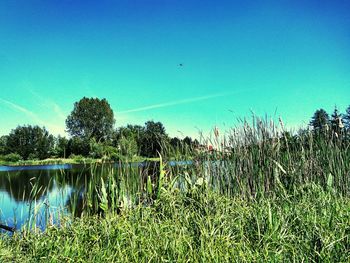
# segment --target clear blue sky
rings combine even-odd
[[[215,125],[227,129],[235,124],[238,117],[250,116],[252,111],[259,115],[264,114],[282,116],[287,126],[293,127],[307,123],[315,110],[322,107],[331,112],[336,104],[342,112],[350,103],[350,1],[237,1],[175,0],[57,1],[1,0],[0,8],[0,135],[5,134],[18,125],[29,124],[45,125],[53,134],[62,133],[65,127],[64,119],[73,107],[73,103],[84,96],[107,98],[115,113],[117,127],[127,123],[141,124],[150,119],[163,122],[171,136],[181,135],[178,131],[191,135],[197,134],[197,129],[206,131]]]

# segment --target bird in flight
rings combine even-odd
[[[178,64],[181,68],[183,65],[183,63]]]

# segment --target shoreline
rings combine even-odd
[[[66,158],[49,158],[51,159],[37,160],[30,160],[15,162],[10,162],[0,161],[0,166],[12,167],[27,166],[29,167],[32,166],[57,165],[65,165],[94,164],[112,164],[120,162],[121,161],[116,161],[104,160],[100,158],[99,159],[87,158],[78,159]],[[148,161],[159,161],[159,158],[155,158],[141,157],[137,157],[133,158],[128,161],[126,160],[126,162],[134,163]],[[125,162],[125,160],[122,160],[122,162]]]

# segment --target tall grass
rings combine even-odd
[[[150,206],[139,205],[131,209],[125,209],[118,215],[107,214],[102,218],[98,216],[85,216],[75,220],[69,227],[50,227],[42,234],[29,234],[24,237],[16,233],[11,239],[0,239],[0,259],[5,262],[9,261],[22,262],[63,262],[146,262],[266,262],[347,262],[350,258],[349,250],[350,246],[349,228],[350,212],[350,200],[314,184],[303,187],[287,197],[270,197],[248,202],[239,198],[228,197],[207,190],[203,185],[194,187],[186,192],[162,192],[161,197]]]
[[[63,216],[61,227],[51,226],[42,234],[28,232],[24,235],[17,232],[13,238],[0,239],[0,259],[19,261],[41,261],[142,262],[148,261],[155,262],[205,262],[209,261],[266,262],[292,261],[297,262],[346,262],[350,260],[350,203],[349,190],[350,162],[349,141],[329,134],[321,137],[309,131],[297,136],[292,136],[285,131],[281,121],[277,124],[267,119],[254,118],[252,122],[243,121],[243,125],[232,129],[229,134],[221,136],[216,133],[201,143],[213,145],[216,150],[209,153],[197,152],[177,153],[165,145],[163,152],[172,151],[171,156],[182,159],[187,154],[194,164],[172,166],[166,158],[158,163],[146,163],[139,165],[121,163],[117,166],[91,166],[84,188],[73,194],[69,205],[73,215],[80,216],[65,221]]]
[[[284,130],[282,120],[279,124],[267,119],[261,119],[254,117],[251,126],[245,120],[242,126],[232,129],[229,135],[222,138],[215,137],[207,142],[215,146],[218,150],[204,159],[210,163],[205,167],[214,187],[223,194],[245,196],[254,198],[275,192],[277,189],[290,191],[294,188],[307,183],[315,183],[325,188],[329,186],[344,194],[350,194],[350,154],[349,141],[336,137],[331,134],[326,139],[315,135],[311,130],[297,136],[292,136]],[[233,153],[223,153],[223,150],[229,146]],[[213,163],[209,160],[219,160]],[[205,174],[205,170],[199,174]]]

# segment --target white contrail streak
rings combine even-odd
[[[66,119],[66,117],[63,111],[59,105],[54,101],[50,99],[42,97],[40,94],[29,88],[27,90],[34,96],[41,101],[42,101],[43,106],[48,108],[52,110],[56,115],[59,119],[64,120]]]
[[[19,105],[4,99],[0,98],[0,102],[1,100],[3,103],[16,110],[23,113],[29,117],[33,120],[41,124],[44,124],[44,121],[39,118],[35,113]]]
[[[61,127],[54,124],[48,123],[43,120],[40,118],[33,112],[19,105],[7,100],[0,98],[0,101],[4,104],[17,111],[23,113],[29,117],[30,119],[38,124],[46,127],[52,132],[58,134],[64,134],[64,128]]]
[[[144,111],[159,108],[167,107],[172,106],[194,102],[206,100],[217,97],[225,96],[221,94],[215,94],[217,95],[202,96],[200,97],[190,98],[174,101],[156,104],[142,107],[124,111],[120,113],[126,113]]]
[[[231,95],[238,92],[230,92],[228,93],[221,93],[204,96],[196,97],[192,98],[188,98],[180,100],[173,101],[162,103],[146,106],[133,109],[131,109],[119,112],[120,113],[125,113],[138,112],[145,111],[153,109],[161,108],[178,105],[182,104],[186,104],[194,102],[202,101],[211,99],[215,98],[220,97]]]

